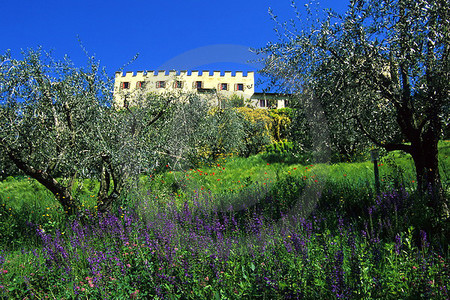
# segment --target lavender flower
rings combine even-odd
[[[400,252],[402,245],[402,239],[401,235],[397,233],[395,237],[395,251],[398,256],[400,253]]]
[[[347,295],[344,275],[345,275],[343,268],[344,255],[342,250],[340,250],[336,252],[334,259],[334,267],[333,265],[334,270],[333,275],[332,290],[334,294],[335,294],[337,299],[346,299]]]
[[[425,231],[424,230],[420,230],[421,244],[422,249],[424,252],[427,248],[428,250],[429,244],[427,240],[427,235]]]

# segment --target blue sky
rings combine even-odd
[[[223,71],[250,70],[256,71],[259,66],[246,64],[247,60],[253,58],[245,49],[262,47],[270,41],[276,41],[273,22],[268,13],[269,6],[281,20],[286,20],[294,16],[290,0],[257,0],[201,1],[197,0],[183,1],[150,1],[136,0],[122,1],[48,0],[38,1],[34,0],[18,1],[0,0],[2,11],[0,22],[2,33],[0,44],[1,54],[10,48],[15,56],[19,56],[20,50],[40,46],[45,50],[52,50],[55,58],[61,58],[66,54],[79,66],[85,65],[86,58],[79,45],[78,36],[87,50],[98,59],[111,75],[138,54],[138,59],[125,67],[124,71],[155,70],[162,68],[200,70],[214,69]],[[322,0],[319,5],[324,8],[331,8],[339,12],[345,11],[349,1],[341,0]],[[310,1],[297,1],[297,6],[301,6]]]

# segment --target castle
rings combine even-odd
[[[226,71],[222,73],[219,71],[202,71],[201,73],[198,71],[145,71],[140,71],[136,72],[126,72],[125,75],[121,72],[116,72],[115,76],[114,91],[114,99],[115,103],[118,107],[122,107],[127,104],[132,104],[135,98],[150,92],[154,93],[177,92],[185,93],[194,92],[201,95],[214,105],[219,105],[220,99],[229,98],[233,95],[243,98],[245,101],[258,108],[282,108],[287,106],[287,97],[283,97],[279,95],[270,93],[255,93],[254,72],[250,71],[245,74],[238,70],[234,74],[230,71]]]

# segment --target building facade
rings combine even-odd
[[[279,98],[277,100],[275,94],[255,93],[255,87],[254,72],[250,71],[246,73],[239,71],[234,72],[228,71],[223,72],[217,71],[190,71],[146,71],[148,72],[139,71],[135,73],[133,72],[116,72],[115,76],[114,91],[114,100],[117,107],[136,104],[139,97],[144,96],[149,93],[187,93],[194,92],[200,94],[205,98],[213,105],[220,105],[221,98],[229,98],[234,95],[243,98],[245,102],[249,103],[255,107],[264,108],[280,108],[286,106],[286,100]]]

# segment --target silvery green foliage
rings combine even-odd
[[[21,60],[14,59],[8,51],[0,57],[0,151],[2,159],[11,161],[27,175],[36,179],[53,193],[68,213],[75,213],[78,205],[73,188],[73,181],[78,178],[88,178],[99,181],[98,202],[99,208],[107,210],[128,184],[156,159],[151,146],[162,117],[169,108],[174,97],[152,97],[139,109],[115,109],[112,102],[112,81],[100,68],[94,58],[90,58],[87,68],[77,68],[66,58],[61,61],[56,61],[48,54],[40,50],[24,52]]]
[[[106,109],[105,105],[108,101],[109,90],[106,84],[104,86],[98,85],[98,65],[93,64],[91,70],[78,70],[66,59],[61,62],[55,62],[48,54],[44,54],[40,51],[30,51],[23,53],[23,60],[17,60],[12,58],[9,52],[0,57],[0,76],[1,126],[0,137],[3,145],[2,152],[6,147],[22,153],[21,158],[25,160],[33,161],[35,169],[62,172],[73,168],[73,162],[80,159],[81,154],[78,148],[84,146],[87,142],[85,136],[91,122],[101,122],[98,116],[102,114],[99,108]]]
[[[166,109],[164,114],[152,128],[147,128],[146,141],[151,153],[153,154],[149,169],[167,165],[176,169],[181,169],[194,166],[204,159],[209,160],[216,157],[220,154],[228,154],[240,150],[243,137],[243,120],[238,112],[232,108],[220,109],[216,106],[209,103],[207,99],[196,93],[181,93],[160,95],[150,94],[144,96],[143,101],[139,103],[131,110],[135,113],[140,112],[147,112],[152,108],[159,107],[154,103],[155,99],[173,99],[172,105]]]
[[[448,1],[369,0],[351,0],[346,14],[341,15],[329,10],[319,13],[307,5],[303,15],[292,3],[298,16],[296,20],[282,24],[273,16],[278,25],[279,42],[269,44],[258,52],[266,56],[263,72],[271,77],[273,83],[286,89],[298,93],[303,106],[313,114],[320,108],[325,114],[329,133],[335,140],[350,144],[354,141],[363,142],[362,137],[371,143],[388,150],[402,150],[412,155],[416,166],[419,189],[440,184],[437,159],[437,143],[449,121],[448,111],[450,90],[450,66],[449,62],[450,20]]]
[[[72,179],[79,175],[91,176],[92,171],[92,162],[99,158],[102,138],[98,136],[93,143],[92,136],[103,129],[110,99],[110,83],[102,77],[98,64],[91,59],[88,69],[78,69],[66,58],[62,61],[55,61],[49,54],[39,50],[29,50],[22,53],[24,59],[16,60],[9,51],[0,57],[0,151],[3,158],[14,162],[23,172],[41,182],[56,196],[67,211],[77,206],[69,191],[71,182],[57,181],[57,177]]]
[[[171,167],[180,168],[194,165],[198,149],[204,138],[205,133],[209,131],[207,120],[210,107],[205,99],[203,99],[196,94],[193,93],[189,94],[184,94],[167,116],[167,123],[164,129],[160,131],[158,147],[159,152],[163,155],[163,160],[171,162]]]

